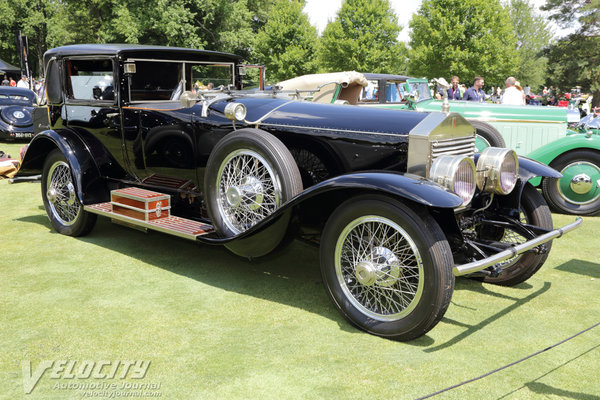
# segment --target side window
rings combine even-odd
[[[136,71],[131,77],[129,83],[130,101],[149,101],[172,100],[177,100],[183,90],[181,86],[183,81],[182,64],[177,62],[135,61]]]
[[[386,85],[386,97],[388,102],[397,103],[402,101],[404,96],[404,89],[401,83],[390,81],[388,81]]]
[[[108,59],[98,60],[82,60],[72,59],[65,62],[66,76],[67,74],[66,87],[67,95],[68,99],[75,100],[110,101],[114,101],[114,82],[113,75],[112,60]]]
[[[367,86],[363,88],[361,95],[360,101],[367,102],[376,102],[378,99],[379,92],[378,81],[376,80],[368,80]]]
[[[127,63],[135,63],[135,72],[129,74],[129,94],[131,102],[158,101],[178,101],[181,95],[185,91],[209,90],[233,84],[233,64],[221,64],[214,62],[206,63],[166,61],[154,61],[134,59],[126,61]]]

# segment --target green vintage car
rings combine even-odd
[[[548,203],[555,211],[580,215],[588,215],[600,212],[600,137],[595,129],[579,132],[568,129],[568,109],[560,107],[518,106],[464,101],[449,101],[449,110],[463,115],[477,130],[477,146],[480,151],[487,146],[512,148],[519,154],[550,165],[563,174],[563,178],[532,179],[532,184],[541,188]],[[320,74],[308,75],[276,84],[287,90],[295,89],[301,81],[303,90],[312,85],[326,90],[332,95],[323,97],[312,94],[307,95],[305,90],[298,94],[299,98],[332,103],[342,101],[363,106],[422,111],[442,111],[443,101],[432,98],[427,80],[398,75],[376,74],[359,74],[350,80],[346,71],[337,81],[332,74],[325,74],[325,79],[319,79]],[[356,96],[358,85],[363,87]]]

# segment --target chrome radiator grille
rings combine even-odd
[[[457,138],[443,139],[431,141],[430,156],[430,162],[432,162],[441,155],[459,155],[473,157],[475,152],[475,136],[466,136]]]

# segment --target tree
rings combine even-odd
[[[16,35],[18,31],[28,37],[30,70],[33,75],[41,75],[43,68],[42,54],[49,48],[63,44],[68,36],[68,32],[65,28],[68,20],[62,3],[50,0],[0,0],[0,40],[0,58],[15,65],[19,65],[19,57],[16,48]]]
[[[550,18],[558,22],[563,27],[571,27],[576,23],[580,24],[576,32],[560,40],[548,49],[547,54],[550,66],[548,84],[557,86],[564,91],[568,91],[572,86],[581,85],[585,91],[590,90],[594,95],[593,104],[596,107],[600,106],[600,0],[548,0],[541,9],[552,13]]]
[[[269,81],[274,82],[291,78],[297,76],[316,72],[318,68],[317,55],[317,33],[316,28],[310,25],[307,15],[302,12],[304,5],[301,1],[280,0],[270,9],[265,26],[258,33],[256,39],[256,54],[258,61],[266,66]]]
[[[362,72],[387,73],[401,74],[406,72],[406,46],[397,39],[402,28],[398,23],[398,19],[391,8],[388,0],[344,0],[336,19],[328,24],[324,31],[321,39],[320,54],[321,64],[326,71],[356,70]]]
[[[471,82],[476,75],[484,76],[487,84],[498,85],[504,82],[508,76],[513,75],[519,63],[519,55],[515,52],[516,40],[508,16],[498,0],[424,0],[417,14],[414,15],[410,23],[412,30],[410,38],[409,70],[412,75],[433,77],[458,75],[463,81]]]
[[[541,54],[545,48],[549,46],[552,36],[545,19],[540,15],[536,13],[529,0],[511,0],[507,7],[509,11],[510,20],[516,36],[516,49],[519,56],[519,63],[513,75],[524,85],[529,84],[532,89],[537,89],[545,83],[548,59]]]

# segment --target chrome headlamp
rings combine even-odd
[[[463,206],[469,203],[474,196],[476,185],[476,172],[474,162],[470,157],[460,156],[442,155],[434,160],[430,169],[429,178],[445,187],[459,196],[463,201]]]
[[[243,103],[230,102],[225,106],[224,113],[227,119],[232,120],[238,121],[242,121],[245,119],[247,112],[246,108]]]
[[[503,148],[488,147],[482,151],[477,163],[477,185],[481,191],[503,195],[509,194],[515,187],[518,177],[518,158],[514,150]]]

